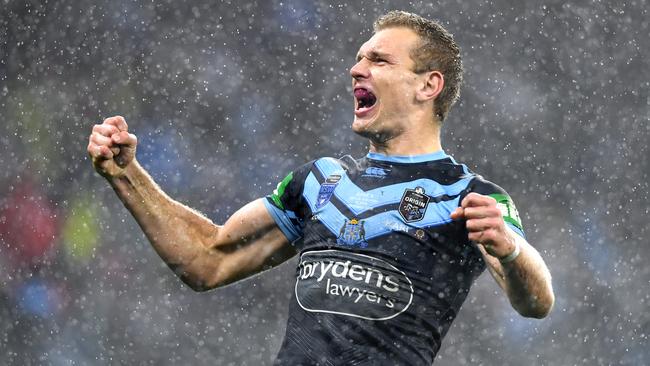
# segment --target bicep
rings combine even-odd
[[[233,214],[224,224],[218,228],[215,238],[210,243],[211,251],[218,253],[219,265],[213,273],[214,278],[210,281],[214,287],[228,284],[280,264],[295,255],[295,250],[269,213],[264,204],[264,199],[259,199],[246,205]]]

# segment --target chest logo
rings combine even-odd
[[[345,222],[341,228],[339,235],[337,239],[337,243],[341,245],[352,246],[358,246],[362,248],[367,248],[368,244],[365,239],[365,234],[364,221],[362,220],[352,219],[350,220],[345,220]]]
[[[319,209],[326,205],[329,201],[334,192],[337,185],[341,178],[341,175],[330,175],[325,182],[321,184],[318,195],[316,203],[316,208]]]
[[[327,313],[376,321],[382,321],[395,318],[409,309],[414,297],[413,283],[403,271],[387,261],[367,255],[337,250],[322,250],[320,251],[307,251],[301,255],[295,288],[295,297],[299,306],[307,312],[316,313]]]
[[[400,202],[398,210],[402,218],[408,223],[422,220],[425,214],[430,198],[425,192],[423,188],[418,186],[414,189],[406,189]]]

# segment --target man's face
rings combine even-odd
[[[357,55],[357,63],[350,69],[355,99],[355,115],[352,127],[353,131],[365,137],[382,142],[400,134],[408,125],[408,120],[417,105],[416,92],[421,85],[423,80],[421,76],[413,72],[415,64],[410,55],[411,50],[419,43],[419,37],[415,32],[407,28],[401,27],[382,29],[361,46]]]

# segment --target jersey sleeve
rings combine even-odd
[[[302,229],[304,225],[305,205],[303,195],[304,183],[314,162],[310,162],[289,173],[282,181],[278,183],[276,188],[272,193],[265,197],[264,204],[278,226],[291,243],[302,237]]]
[[[503,188],[478,176],[471,182],[467,193],[473,192],[492,197],[497,201],[497,205],[501,211],[504,222],[514,231],[525,239],[525,235],[518,211],[512,199]]]

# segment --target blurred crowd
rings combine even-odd
[[[106,182],[94,172],[85,151],[92,125],[111,115],[123,115],[139,140],[137,158],[167,193],[219,222],[250,200],[268,194],[291,169],[318,156],[365,155],[366,143],[351,133],[352,104],[349,71],[359,46],[371,35],[372,20],[389,10],[401,9],[438,19],[451,31],[462,48],[466,74],[460,100],[443,126],[443,146],[448,153],[509,191],[519,209],[529,241],[538,248],[552,271],[557,301],[551,316],[543,321],[519,318],[488,274],[479,279],[442,346],[436,365],[644,365],[650,360],[648,303],[650,299],[648,193],[650,117],[650,33],[647,1],[627,2],[553,1],[542,4],[501,1],[380,2],[304,1],[117,1],[91,5],[81,1],[31,2],[4,0],[0,8],[0,365],[153,364],[269,365],[280,344],[295,273],[295,260],[240,284],[199,295],[186,288],[160,260]]]

